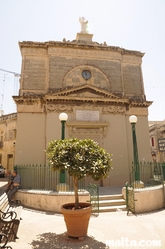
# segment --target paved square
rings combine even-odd
[[[146,249],[148,248],[153,249],[157,248],[165,249],[165,209],[160,211],[138,215],[137,216],[130,214],[127,217],[127,212],[123,211],[100,213],[98,217],[92,216],[89,223],[88,236],[82,241],[74,239],[68,238],[66,232],[66,228],[63,216],[60,214],[43,212],[25,208],[22,209],[22,219],[19,226],[18,235],[19,239],[15,242],[7,243],[14,249],[114,249],[112,248],[121,249],[125,248],[130,249],[141,248]],[[121,187],[104,187],[99,190],[100,195],[107,194],[117,194],[121,193]],[[160,240],[162,246],[154,246],[151,244],[153,240]],[[143,246],[130,246],[131,241],[138,243],[142,240]],[[0,192],[4,191],[3,185],[7,183],[4,178],[0,183]],[[116,246],[108,246],[112,239]],[[149,245],[144,246],[144,242]]]
[[[22,214],[23,221],[21,220],[18,232],[19,239],[15,242],[7,243],[15,249],[31,249],[54,249],[58,248],[65,249],[97,249],[118,248],[116,249],[127,248],[131,249],[138,248],[148,248],[152,249],[159,248],[165,249],[165,210],[148,214],[138,215],[137,216],[131,215],[127,216],[126,212],[116,212],[102,213],[97,217],[92,216],[90,220],[88,232],[88,236],[82,241],[78,241],[75,239],[71,239],[67,237],[65,223],[62,215],[31,210],[29,209],[23,209]],[[118,241],[123,239],[126,238],[130,241],[131,240],[136,240],[137,244],[141,240],[151,241],[154,240],[161,240],[161,247],[149,246],[144,247],[127,246],[129,247],[117,246],[116,247],[110,246],[111,247],[106,246],[106,242],[110,240]]]

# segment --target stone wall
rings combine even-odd
[[[147,187],[149,188],[132,189],[132,192],[134,196],[134,210],[135,214],[150,212],[152,212],[161,209],[165,207],[164,203],[165,197],[164,190],[164,186],[162,185],[158,185],[160,186]],[[125,186],[122,190],[122,194],[125,200],[126,198],[126,189]]]
[[[83,78],[81,74],[84,69],[91,70],[92,76],[88,83],[115,93],[119,93],[126,96],[144,96],[144,91],[141,67],[141,59],[143,55],[139,52],[112,48],[108,46],[104,47],[104,48],[99,45],[87,46],[78,45],[73,43],[60,43],[56,42],[50,43],[41,43],[39,47],[36,47],[38,43],[21,43],[23,59],[22,68],[21,88],[20,93],[43,93],[57,90],[62,88],[78,86],[87,83]]]
[[[15,194],[14,199],[22,201],[21,202],[21,203],[23,206],[39,210],[45,211],[49,211],[54,212],[61,213],[61,206],[66,203],[74,203],[74,198],[75,198],[73,193],[68,194],[64,192],[65,193],[60,192],[62,193],[48,191],[44,193],[44,191],[36,191],[35,193],[35,190],[31,191],[25,190],[20,190]],[[90,197],[88,192],[79,195],[79,201],[82,202],[88,202],[90,201]]]

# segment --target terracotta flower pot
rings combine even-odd
[[[69,203],[62,205],[61,210],[61,211],[64,216],[65,224],[66,222],[67,232],[68,236],[73,237],[82,237],[86,236],[88,228],[89,219],[92,211],[92,205],[89,203],[85,203],[79,203],[80,209],[74,209],[75,204],[73,203]]]

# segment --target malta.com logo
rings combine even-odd
[[[160,248],[161,246],[161,240],[147,240],[143,239],[138,241],[139,240],[130,240],[126,237],[121,237],[120,239],[114,240],[106,240],[106,247],[107,249],[110,248],[108,249],[119,248],[127,248],[129,249],[130,246],[130,248],[134,248],[134,247],[139,249],[140,248],[152,248],[150,247],[154,248],[155,247]]]

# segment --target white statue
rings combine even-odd
[[[87,20],[86,22],[84,17],[79,17],[79,21],[81,25],[81,33],[88,33],[87,26],[88,22]]]

